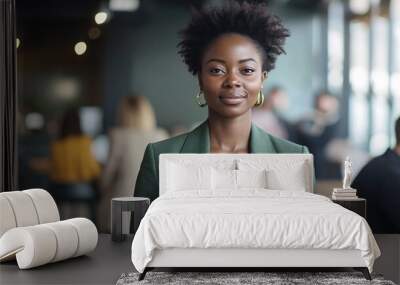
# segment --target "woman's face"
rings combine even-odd
[[[203,56],[201,64],[201,70],[198,75],[199,79],[200,89],[203,91],[210,111],[224,117],[236,117],[244,114],[252,108],[257,101],[257,97],[266,74],[262,70],[262,58],[259,51],[252,40],[244,36],[237,34],[226,34],[219,37],[209,45]]]

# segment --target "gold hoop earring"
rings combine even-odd
[[[196,96],[196,100],[198,105],[201,107],[203,107],[207,105],[207,103],[204,98],[204,94],[203,91],[200,90]],[[203,95],[204,102],[201,102],[201,95]]]
[[[263,105],[264,99],[264,95],[261,90],[260,90],[257,96],[257,100],[254,106],[258,107],[259,106]]]

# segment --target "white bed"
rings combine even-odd
[[[160,158],[160,197],[153,202],[142,221],[132,243],[132,262],[143,278],[148,268],[161,267],[341,267],[363,268],[366,279],[372,271],[374,260],[381,254],[367,222],[360,216],[334,203],[325,197],[313,194],[313,169],[312,156],[307,154],[169,154],[162,154]]]

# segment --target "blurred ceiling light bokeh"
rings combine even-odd
[[[49,97],[55,97],[64,101],[68,101],[76,99],[79,95],[81,91],[81,87],[80,86],[79,81],[74,78],[66,77],[57,77],[59,78],[55,78],[50,82],[48,90],[47,89],[48,94],[45,94]]]
[[[40,113],[32,112],[33,113],[28,113],[25,118],[25,125],[28,130],[39,130],[43,128],[44,124],[44,117]]]
[[[88,37],[92,40],[94,40],[100,37],[101,33],[101,30],[99,28],[95,27],[91,27],[88,32]]]
[[[130,12],[134,11],[138,9],[140,5],[140,1],[138,0],[110,0],[109,6],[111,10],[116,11],[130,11]]]
[[[103,11],[96,13],[95,18],[94,16],[95,23],[99,25],[103,24],[107,21],[108,17],[108,13]]]
[[[85,42],[78,42],[77,44],[76,42],[74,49],[76,54],[79,55],[83,55],[86,51],[87,50],[87,46]]]
[[[369,10],[370,8],[370,4],[368,0],[350,0],[349,3],[349,7],[352,13],[353,12],[355,14],[362,15],[366,14]]]
[[[19,47],[21,43],[21,42],[19,38],[16,38],[16,47],[19,48]]]

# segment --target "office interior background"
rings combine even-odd
[[[120,101],[127,96],[143,96],[149,101],[155,114],[157,126],[171,136],[191,129],[207,117],[207,108],[199,108],[195,98],[199,90],[196,78],[191,75],[177,53],[178,33],[190,19],[191,9],[209,5],[218,5],[224,1],[147,0],[73,1],[40,1],[18,0],[16,10],[17,18],[18,126],[18,189],[51,188],[52,179],[46,162],[52,154],[51,146],[61,132],[61,121],[65,113],[72,108],[78,109],[82,132],[92,139],[91,149],[101,171],[108,162],[110,146],[109,131],[119,124]],[[331,94],[337,103],[327,104],[334,114],[331,124],[322,127],[312,140],[323,157],[317,173],[317,187],[327,181],[340,181],[342,176],[341,166],[346,156],[352,158],[355,174],[372,157],[380,154],[395,144],[394,123],[400,114],[400,0],[277,0],[268,2],[271,11],[280,17],[291,33],[285,45],[286,54],[279,56],[275,69],[270,73],[264,85],[266,100],[271,89],[278,87],[283,93],[272,111],[286,124],[289,139],[304,144],[299,133],[316,111],[316,96],[321,93]],[[101,195],[99,183],[94,183],[90,186]]]

